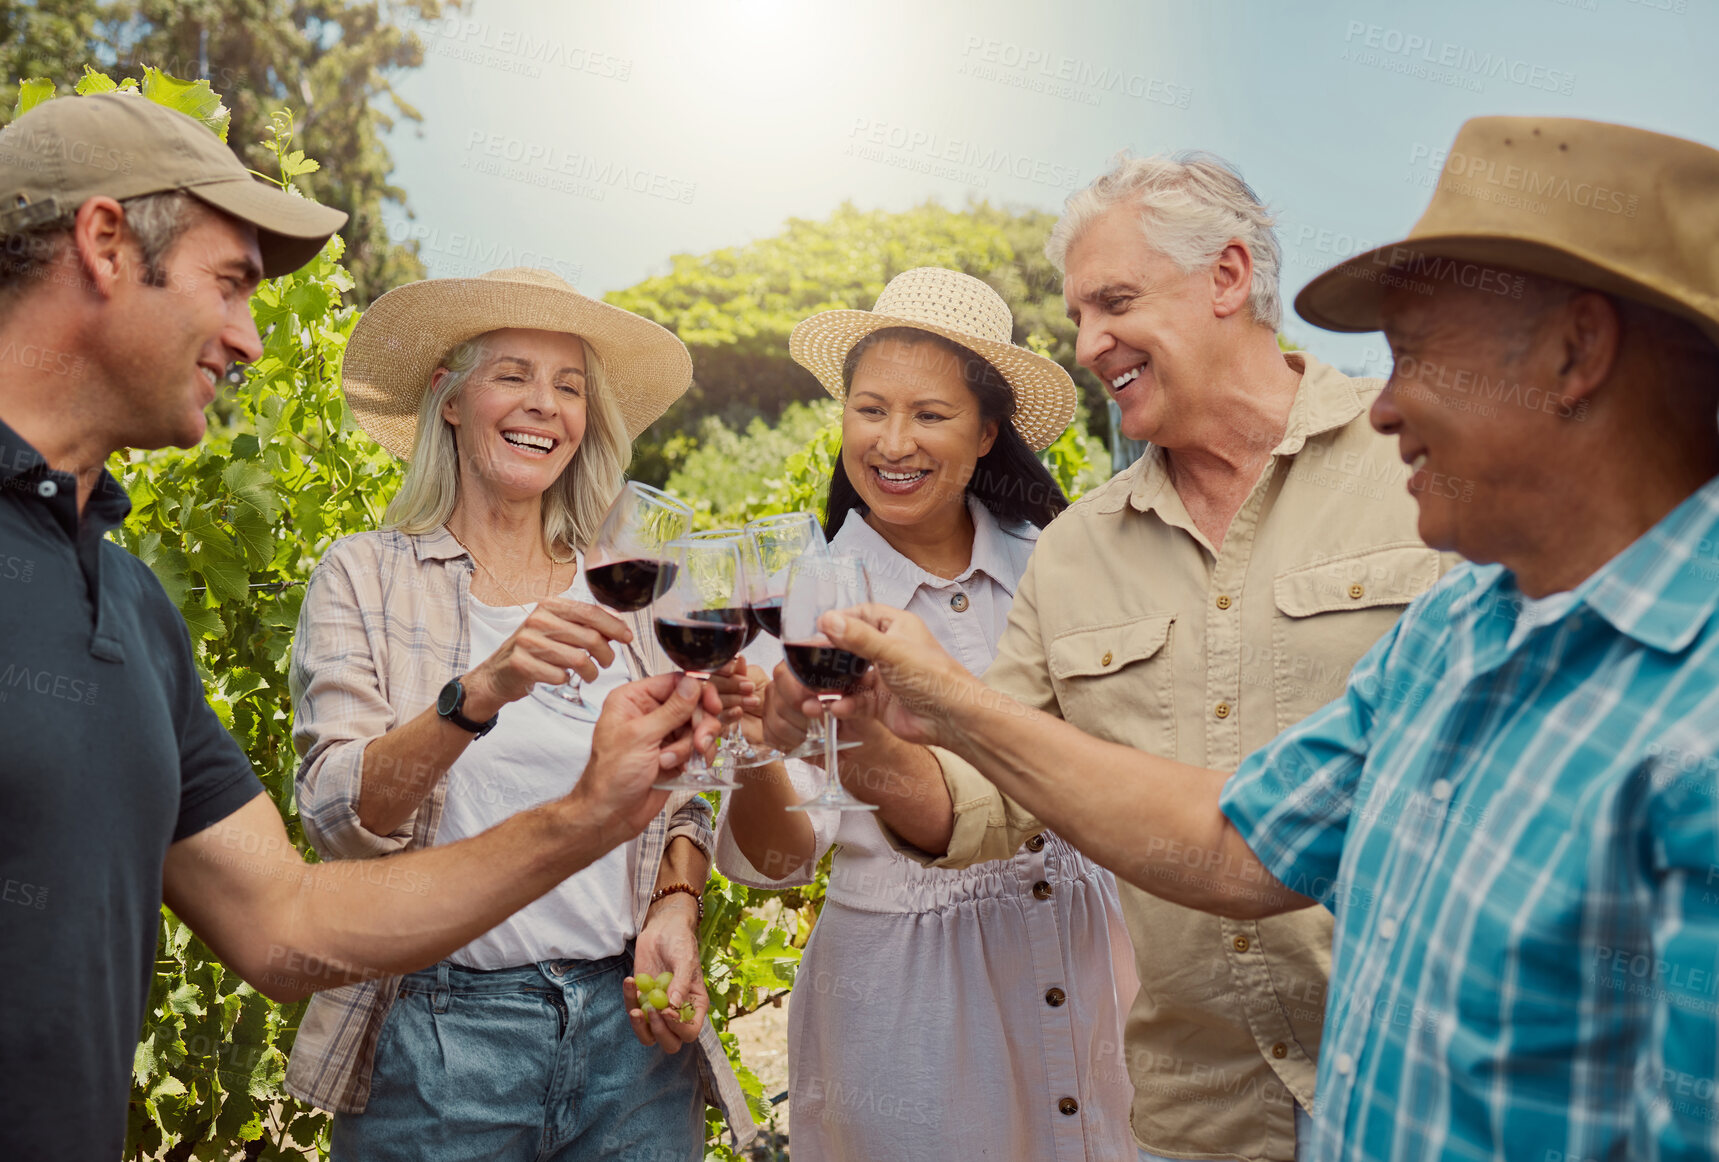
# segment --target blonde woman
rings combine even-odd
[[[325,859],[360,859],[453,841],[565,792],[578,779],[600,731],[530,692],[580,675],[587,704],[597,706],[636,669],[635,628],[592,600],[579,561],[621,485],[633,438],[687,388],[692,367],[684,345],[656,324],[584,296],[546,272],[518,269],[407,285],[383,296],[362,317],[347,348],[342,385],[357,422],[410,466],[380,530],[337,541],[308,585],[294,645],[295,743],[303,759],[297,786],[305,832]],[[322,994],[306,1013],[287,1074],[288,1092],[335,1112],[331,1158],[372,1160],[701,1158],[706,1100],[721,1107],[742,1140],[752,1123],[706,1014],[696,935],[711,839],[708,808],[697,798],[675,802],[631,840],[431,969]],[[621,984],[635,970],[673,973],[670,998],[693,1005],[693,1020],[629,1017]],[[438,884],[399,884],[401,891],[435,892]]]

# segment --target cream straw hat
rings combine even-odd
[[[580,294],[560,278],[546,271],[520,267],[490,272],[477,277],[422,280],[386,292],[363,313],[346,347],[341,374],[342,389],[357,421],[379,444],[401,459],[408,459],[415,443],[418,411],[433,372],[454,346],[495,329],[516,328],[578,334],[601,358],[605,382],[617,402],[630,437],[637,437],[688,389],[692,378],[692,362],[686,347],[672,332],[635,314]]]
[[[871,311],[852,309],[825,311],[801,321],[790,335],[791,358],[812,372],[829,393],[839,400],[846,398],[841,371],[850,351],[865,337],[884,328],[907,327],[931,332],[968,348],[991,363],[1009,384],[1017,401],[1013,425],[1033,451],[1042,451],[1065,430],[1074,417],[1077,391],[1067,371],[1053,360],[1011,343],[1012,316],[1004,299],[986,283],[965,273],[924,266],[900,273],[888,282]]]

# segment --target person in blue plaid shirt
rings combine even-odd
[[[833,641],[874,660],[874,689],[837,705],[839,715],[875,714],[905,739],[949,747],[988,777],[853,790],[881,803],[884,823],[922,838],[985,828],[989,851],[1048,825],[1124,878],[1174,901],[1240,918],[1322,905],[1336,921],[1310,1156],[1322,1159],[1714,1159],[1719,1150],[1719,392],[1719,152],[1688,141],[1586,120],[1490,117],[1463,126],[1430,207],[1404,241],[1357,257],[1314,279],[1296,301],[1303,318],[1336,330],[1384,329],[1396,366],[1371,415],[1410,464],[1422,538],[1468,558],[1416,602],[1351,672],[1344,694],[1246,759],[1231,778],[1101,741],[986,689],[943,656],[912,616],[870,605],[824,621]]]

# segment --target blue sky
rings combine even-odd
[[[1496,112],[1615,120],[1719,145],[1719,0],[1061,0],[881,0],[861,6],[802,0],[636,3],[473,0],[468,10],[421,30],[428,61],[399,86],[426,120],[393,132],[389,143],[416,218],[389,220],[395,238],[418,237],[432,276],[465,276],[503,265],[545,266],[594,295],[666,270],[671,253],[697,253],[775,233],[789,216],[821,218],[842,202],[900,210],[932,197],[959,207],[971,196],[1054,211],[1117,153],[1209,149],[1231,160],[1279,215],[1285,299],[1326,265],[1405,232],[1425,206],[1441,152],[1466,117]],[[1336,364],[1377,373],[1386,365],[1379,337],[1330,335],[1288,317],[1288,335]]]

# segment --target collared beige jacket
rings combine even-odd
[[[1381,381],[1352,379],[1302,351],[1284,356],[1303,376],[1281,443],[1216,551],[1194,524],[1172,485],[1158,448],[1070,508],[1043,532],[1020,585],[987,685],[1103,738],[1202,767],[1233,771],[1241,758],[1339,694],[1351,667],[1450,563],[1418,539],[1417,512],[1395,441],[1372,430],[1366,414]],[[1331,952],[1332,916],[1320,907],[1256,922],[1232,921],[1174,905],[1123,882],[1120,890],[1143,985],[1127,1021],[1125,1053],[1136,1093],[1132,1114],[1135,1136],[1149,1151],[1170,1156],[1289,1160],[1295,1156],[1294,1102],[1311,1108]],[[947,856],[926,862],[953,868],[1007,856],[1043,826],[963,760],[938,750],[957,816]]]

